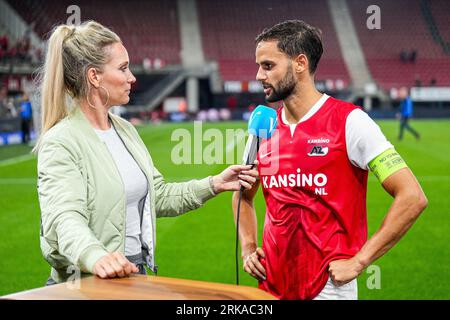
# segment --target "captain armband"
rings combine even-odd
[[[408,166],[398,153],[392,147],[379,155],[375,158],[369,162],[369,167],[370,169],[381,183],[383,183],[385,179],[394,173],[403,168]]]

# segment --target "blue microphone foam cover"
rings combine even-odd
[[[261,138],[267,139],[271,137],[277,125],[277,114],[275,110],[271,108],[261,105],[259,105],[252,113],[248,122],[248,133],[257,136]]]

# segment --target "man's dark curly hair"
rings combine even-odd
[[[257,36],[255,40],[257,44],[262,41],[278,41],[278,49],[292,58],[294,58],[301,54],[305,54],[307,56],[309,63],[309,73],[314,74],[323,52],[323,49],[321,35],[321,30],[312,26],[301,20],[289,20],[277,24],[270,28],[264,29],[262,33]]]

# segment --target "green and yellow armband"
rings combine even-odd
[[[380,182],[383,183],[385,179],[394,173],[403,168],[407,167],[407,165],[401,156],[392,148],[385,151],[369,162],[369,168],[375,175]]]

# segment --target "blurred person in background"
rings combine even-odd
[[[7,35],[5,34],[0,37],[0,61],[3,61],[6,57],[8,52],[9,46],[9,39]]]
[[[15,103],[15,101],[13,97],[10,97],[6,99],[6,103],[7,115],[8,118],[15,118],[19,116],[18,111],[16,108]]]
[[[412,133],[417,140],[421,139],[420,138],[420,134],[414,129],[410,126],[409,122],[413,115],[413,103],[411,98],[406,87],[402,87],[399,91],[399,96],[401,100],[400,105],[400,112],[398,116],[400,120],[400,127],[398,139],[400,142],[403,138],[403,136],[405,129]]]
[[[156,218],[175,216],[200,207],[209,199],[224,191],[239,190],[242,186],[247,189],[255,182],[257,173],[251,166],[233,165],[217,175],[181,183],[167,183],[154,165],[147,148],[134,127],[128,122],[110,112],[111,106],[128,104],[131,86],[136,80],[129,68],[129,59],[127,51],[118,35],[100,24],[90,21],[77,26],[60,25],[54,29],[48,41],[48,47],[42,80],[42,132],[35,149],[38,155],[38,192],[41,211],[41,249],[44,257],[52,267],[48,285],[66,281],[71,275],[67,269],[75,266],[84,274],[94,274],[101,278],[123,277],[135,273],[146,274],[145,265],[155,273]],[[69,96],[72,105],[65,104]]]
[[[25,93],[24,93],[21,100],[20,105],[21,130],[22,143],[27,144],[30,140],[31,127],[32,117],[32,106],[27,94]]]
[[[0,84],[0,118],[2,117],[6,117],[8,113],[7,104],[7,91],[6,87],[5,87]]]

